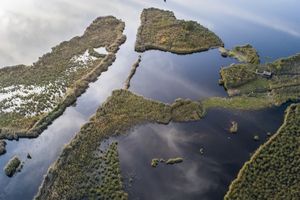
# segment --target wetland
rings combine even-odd
[[[88,13],[93,13],[84,17],[86,27],[100,15],[113,15],[122,19],[126,26],[119,29],[119,36],[115,38],[114,43],[86,48],[79,54],[73,55],[69,61],[79,61],[88,56],[92,57],[91,62],[107,60],[111,67],[104,63],[105,73],[82,74],[68,87],[75,88],[72,99],[56,116],[45,117],[55,109],[36,114],[30,125],[23,126],[26,122],[11,126],[7,123],[0,131],[5,134],[0,142],[1,151],[6,154],[0,155],[0,168],[4,168],[11,158],[18,156],[24,165],[22,171],[10,177],[6,176],[4,170],[0,175],[0,197],[4,199],[39,199],[108,199],[209,199],[268,198],[269,193],[262,194],[255,186],[264,184],[266,192],[276,186],[255,178],[250,181],[254,190],[251,195],[238,188],[244,186],[248,176],[258,177],[287,169],[285,175],[288,179],[277,180],[272,183],[281,185],[272,197],[283,198],[287,195],[297,198],[297,183],[292,181],[297,170],[295,163],[286,160],[285,167],[277,164],[282,162],[282,149],[293,159],[297,153],[297,142],[291,149],[289,143],[297,139],[297,104],[289,106],[291,101],[298,101],[297,83],[298,73],[297,30],[287,31],[286,23],[281,23],[282,29],[276,29],[277,25],[252,24],[254,10],[248,2],[226,5],[219,1],[214,2],[218,7],[190,0],[185,6],[179,2],[143,3],[137,4],[133,2],[119,4],[128,8],[118,11],[113,3],[106,3],[103,9],[92,9],[93,5],[97,5],[96,1],[90,1],[91,5],[82,6],[78,10],[90,8]],[[159,31],[171,29],[172,34],[182,36],[175,29],[185,33],[186,39],[178,46],[192,48],[189,38],[202,25],[209,28],[208,35],[217,35],[218,44],[201,49],[177,50],[166,36],[157,40],[168,47],[149,48],[141,54],[143,59],[134,51],[137,43],[144,16],[148,15],[145,10],[162,13],[151,26],[160,26],[159,19],[165,24]],[[0,92],[4,98],[6,94],[14,95],[18,98],[35,92],[43,96],[42,88],[30,88],[20,84],[18,89],[8,86]],[[234,17],[223,9],[228,10],[234,9],[243,10],[244,5],[249,8],[248,18]],[[38,137],[33,139],[22,139],[23,135],[17,133],[39,127]],[[267,167],[261,163],[271,158],[265,156],[267,151],[280,156]],[[207,51],[207,49],[226,46],[227,58],[221,56],[217,49]],[[3,109],[16,108],[11,104],[16,101],[4,100]],[[272,72],[272,77],[268,79],[262,77],[263,71]],[[54,98],[54,102],[64,101],[63,93]],[[106,47],[107,54],[98,53],[97,47]],[[83,80],[89,82],[89,86],[80,84],[76,80]],[[203,52],[186,55],[178,55],[173,53]],[[273,43],[275,37],[281,37],[286,39]],[[156,164],[155,168],[150,165],[151,161]],[[262,29],[263,33],[258,35],[257,31]],[[6,140],[20,138],[19,141]],[[264,12],[258,11],[261,18]],[[247,56],[248,52],[255,56]],[[292,132],[292,137],[286,136]]]

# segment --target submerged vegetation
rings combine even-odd
[[[91,117],[89,122],[82,126],[80,132],[76,134],[70,143],[66,145],[55,163],[48,171],[37,195],[35,199],[68,199],[87,198],[94,198],[94,190],[81,193],[77,193],[87,184],[94,167],[99,165],[98,156],[95,155],[95,150],[99,147],[99,142],[109,137],[124,133],[130,130],[135,126],[153,122],[168,124],[173,117],[174,111],[178,116],[180,112],[187,112],[180,108],[186,105],[179,104],[173,107],[167,104],[144,98],[142,96],[134,94],[127,90],[122,89],[113,91],[111,95],[97,110],[95,114]],[[189,113],[193,116],[195,112],[189,107],[187,107]],[[185,115],[184,120],[193,118]],[[196,113],[199,112],[199,107],[192,107],[196,109]]]
[[[12,176],[16,171],[16,170],[20,164],[21,162],[17,156],[13,157],[15,158],[10,159],[6,166],[5,165],[4,172],[5,172],[7,176]]]
[[[53,48],[51,52],[44,55],[36,62],[30,66],[21,65],[10,67],[0,68],[0,131],[0,139],[17,139],[20,137],[36,137],[56,118],[62,114],[66,107],[71,105],[86,89],[89,83],[95,81],[102,72],[107,70],[116,58],[115,54],[118,50],[120,45],[125,42],[126,36],[122,34],[125,24],[121,21],[112,16],[98,18],[89,26],[81,37],[77,36],[69,41],[65,41]],[[104,56],[96,53],[93,48],[105,47],[109,53]]]
[[[233,181],[228,192],[225,197],[224,200],[245,199],[300,199],[300,194],[299,190],[300,170],[300,139],[300,123],[299,119],[300,113],[300,104],[293,104],[287,108],[283,125],[279,129],[266,143],[259,148],[251,158],[251,160],[246,163],[240,171],[236,180]]]
[[[204,27],[196,22],[192,21],[177,20],[173,12],[169,11],[162,10],[154,8],[150,8],[142,10],[141,19],[141,24],[139,28],[137,33],[137,37],[135,45],[135,50],[138,52],[143,52],[147,50],[156,49],[164,51],[168,51],[173,53],[184,54],[203,51],[206,51],[212,48],[217,48],[225,45],[218,36],[208,29]]]

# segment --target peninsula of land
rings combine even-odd
[[[53,120],[60,116],[66,108],[75,102],[78,96],[85,92],[90,82],[97,80],[97,77],[113,63],[116,58],[115,54],[118,50],[120,45],[125,42],[126,36],[122,34],[126,23],[111,16],[97,18],[86,30],[82,36],[77,36],[68,41],[65,41],[52,48],[51,52],[44,55],[36,62],[32,66],[19,65],[0,69],[0,139],[15,139],[27,137],[28,138],[36,137],[51,124]],[[107,54],[100,54],[95,50],[101,47],[107,50]]]
[[[104,198],[107,194],[109,198],[116,197],[123,199],[127,199],[127,195],[123,192],[123,186],[120,176],[118,179],[118,154],[112,151],[116,148],[114,147],[110,150],[105,150],[105,154],[106,158],[95,153],[100,146],[100,142],[109,137],[125,133],[129,131],[136,126],[149,123],[159,123],[168,124],[171,119],[176,122],[195,121],[199,120],[203,113],[200,110],[200,104],[197,102],[192,102],[188,99],[186,100],[178,99],[171,105],[148,99],[124,89],[120,89],[112,92],[111,96],[98,108],[95,114],[91,117],[89,122],[82,126],[80,132],[76,134],[70,143],[66,145],[55,163],[48,171],[35,199],[54,199],[63,198],[67,199],[90,198]],[[103,158],[106,164],[110,164],[110,166],[103,164]],[[99,181],[106,184],[99,185]],[[56,194],[60,194],[59,198]]]
[[[219,84],[224,86],[228,93],[232,97],[227,98],[217,97],[198,99],[202,102],[203,109],[208,109],[217,107],[246,110],[257,110],[273,106],[278,106],[289,101],[300,101],[300,55],[299,53],[293,56],[286,58],[282,58],[275,61],[267,63],[263,65],[259,64],[260,61],[256,51],[252,46],[247,44],[247,45],[234,47],[231,51],[235,52],[235,59],[243,58],[243,64],[232,64],[227,67],[222,67],[220,71],[221,76],[221,80],[219,80]]]

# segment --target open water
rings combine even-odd
[[[178,19],[197,21],[217,34],[225,44],[225,48],[230,49],[236,45],[242,45],[249,43],[257,50],[263,63],[296,54],[300,51],[300,19],[298,10],[300,3],[292,0],[284,1],[225,1],[217,0],[208,1],[200,0],[174,1],[152,0],[143,1],[131,0],[126,1],[120,0],[103,1],[99,0],[78,1],[64,0],[42,1],[31,0],[23,1],[12,0],[1,2],[0,15],[0,35],[2,39],[0,47],[0,67],[19,64],[30,64],[63,40],[68,40],[77,35],[82,35],[86,27],[98,16],[114,15],[126,22],[125,32],[127,40],[118,53],[116,62],[91,85],[86,93],[79,97],[75,105],[66,109],[65,113],[36,139],[21,139],[17,141],[7,141],[7,154],[0,156],[0,198],[5,199],[33,199],[48,169],[56,160],[64,145],[70,141],[80,128],[115,89],[124,88],[124,82],[132,66],[139,54],[134,51],[135,34],[140,23],[140,14],[143,8],[154,7],[173,11]],[[249,160],[251,153],[267,140],[267,132],[275,133],[282,123],[284,111],[288,104],[259,111],[244,112],[222,109],[209,110],[206,117],[198,122],[180,123],[171,123],[167,125],[151,124],[139,127],[124,137],[116,138],[119,142],[120,163],[123,176],[127,182],[125,190],[129,193],[131,199],[222,199],[228,189],[230,182],[234,180],[245,161]],[[178,55],[153,50],[141,54],[142,60],[131,82],[130,90],[147,98],[169,103],[180,97],[184,99],[189,98],[194,102],[199,98],[228,95],[218,84],[220,66],[227,66],[237,61],[229,58],[222,58],[219,52],[215,50],[187,55]],[[2,170],[8,161],[16,155],[25,163],[22,171],[9,179]],[[181,156],[184,160],[181,164],[169,165],[159,163],[158,168],[151,168],[150,163],[153,158],[168,159]],[[238,132],[232,135],[228,130],[231,120],[238,122]],[[257,143],[252,139],[257,134],[260,138]],[[33,159],[25,158],[28,151]],[[201,147],[204,151],[203,156],[198,152]],[[133,177],[133,183],[128,182],[129,177]],[[262,57],[269,56],[269,60]]]

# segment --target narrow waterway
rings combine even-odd
[[[74,135],[80,128],[115,89],[124,88],[124,82],[133,64],[139,56],[134,50],[135,35],[140,23],[140,14],[144,8],[155,7],[167,10],[172,10],[177,18],[196,21],[213,31],[224,41],[225,47],[230,49],[234,46],[250,43],[258,52],[263,63],[299,53],[300,35],[298,12],[299,3],[266,1],[242,1],[224,2],[219,0],[207,1],[192,0],[184,1],[106,1],[91,0],[81,3],[68,0],[56,0],[45,2],[30,1],[18,2],[18,6],[4,2],[0,9],[0,35],[3,40],[0,47],[1,57],[1,67],[23,63],[30,64],[60,42],[82,34],[85,28],[98,16],[113,15],[125,21],[127,40],[118,53],[116,60],[107,72],[103,73],[95,83],[91,83],[87,91],[79,98],[74,106],[67,108],[63,115],[56,120],[37,139],[21,139],[17,141],[7,141],[7,154],[0,156],[0,169],[4,168],[9,159],[17,156],[25,163],[22,170],[10,179],[0,170],[0,198],[13,200],[18,199],[30,200],[34,197],[48,169],[56,160],[64,145],[70,142]],[[133,132],[119,138],[109,138],[119,141],[120,164],[126,187],[131,199],[222,199],[228,188],[231,181],[236,178],[238,172],[251,153],[267,140],[267,132],[274,134],[283,122],[283,114],[288,104],[266,110],[246,112],[217,109],[208,111],[206,117],[198,122],[180,123],[172,123],[168,125],[150,124],[139,127]],[[228,65],[236,61],[229,58],[222,58],[217,50],[210,51],[183,56],[159,51],[149,51],[142,54],[142,61],[131,81],[130,91],[152,99],[169,103],[180,97],[184,99],[189,98],[194,102],[199,98],[228,95],[218,84],[220,67]],[[169,165],[159,163],[158,168],[151,168],[150,163],[153,158],[169,159],[182,156],[184,160],[181,164]],[[238,122],[238,132],[232,135],[228,130],[231,120]],[[260,139],[257,143],[253,139],[254,135],[258,135]],[[31,153],[32,159],[26,159],[27,152]],[[204,151],[203,156],[198,152],[201,147]],[[269,60],[262,57],[269,56]],[[128,182],[131,177],[133,182]]]

